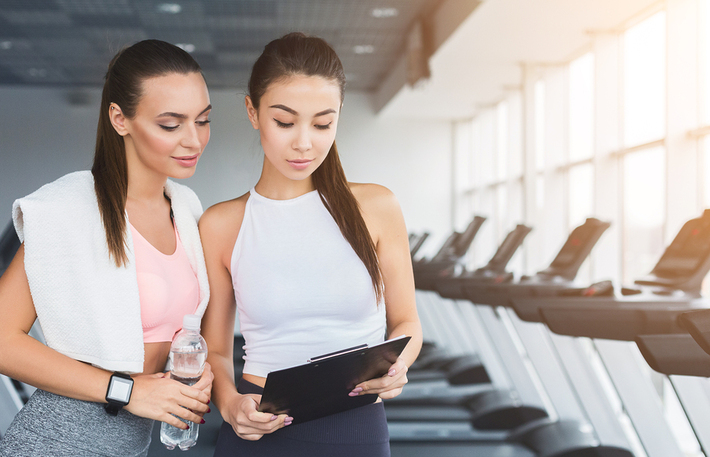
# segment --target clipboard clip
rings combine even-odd
[[[330,358],[357,351],[359,350],[368,348],[368,344],[362,344],[360,345],[345,349],[334,352],[321,355],[308,359],[307,362],[312,363],[321,361]]]

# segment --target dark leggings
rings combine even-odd
[[[229,423],[223,422],[214,454],[215,457],[240,456],[264,456],[268,453],[278,453],[292,457],[363,457],[390,457],[389,437],[383,403],[380,402],[307,422],[287,426],[273,433],[264,435],[260,440],[254,441],[244,440],[238,437]],[[263,388],[242,379],[238,383],[238,392],[242,394],[262,394]]]

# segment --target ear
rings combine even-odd
[[[125,136],[129,133],[126,127],[126,119],[122,112],[121,108],[115,103],[111,103],[109,110],[109,118],[113,127],[120,136]]]
[[[245,98],[245,104],[248,116],[253,128],[258,130],[259,128],[258,114],[257,110],[253,105],[251,98],[247,95]]]

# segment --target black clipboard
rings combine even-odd
[[[260,404],[259,411],[275,414],[287,414],[292,417],[294,423],[301,423],[376,402],[378,397],[375,393],[352,397],[348,395],[360,382],[384,376],[401,353],[411,338],[404,335],[373,346],[363,345],[312,358],[305,364],[281,370],[273,371],[268,374]]]

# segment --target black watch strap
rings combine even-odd
[[[132,392],[133,380],[128,374],[118,372],[114,372],[111,376],[105,398],[107,402],[105,409],[109,415],[116,416],[123,407],[129,403],[131,394]],[[117,388],[117,383],[122,384],[121,388]],[[120,398],[116,396],[120,394]]]

